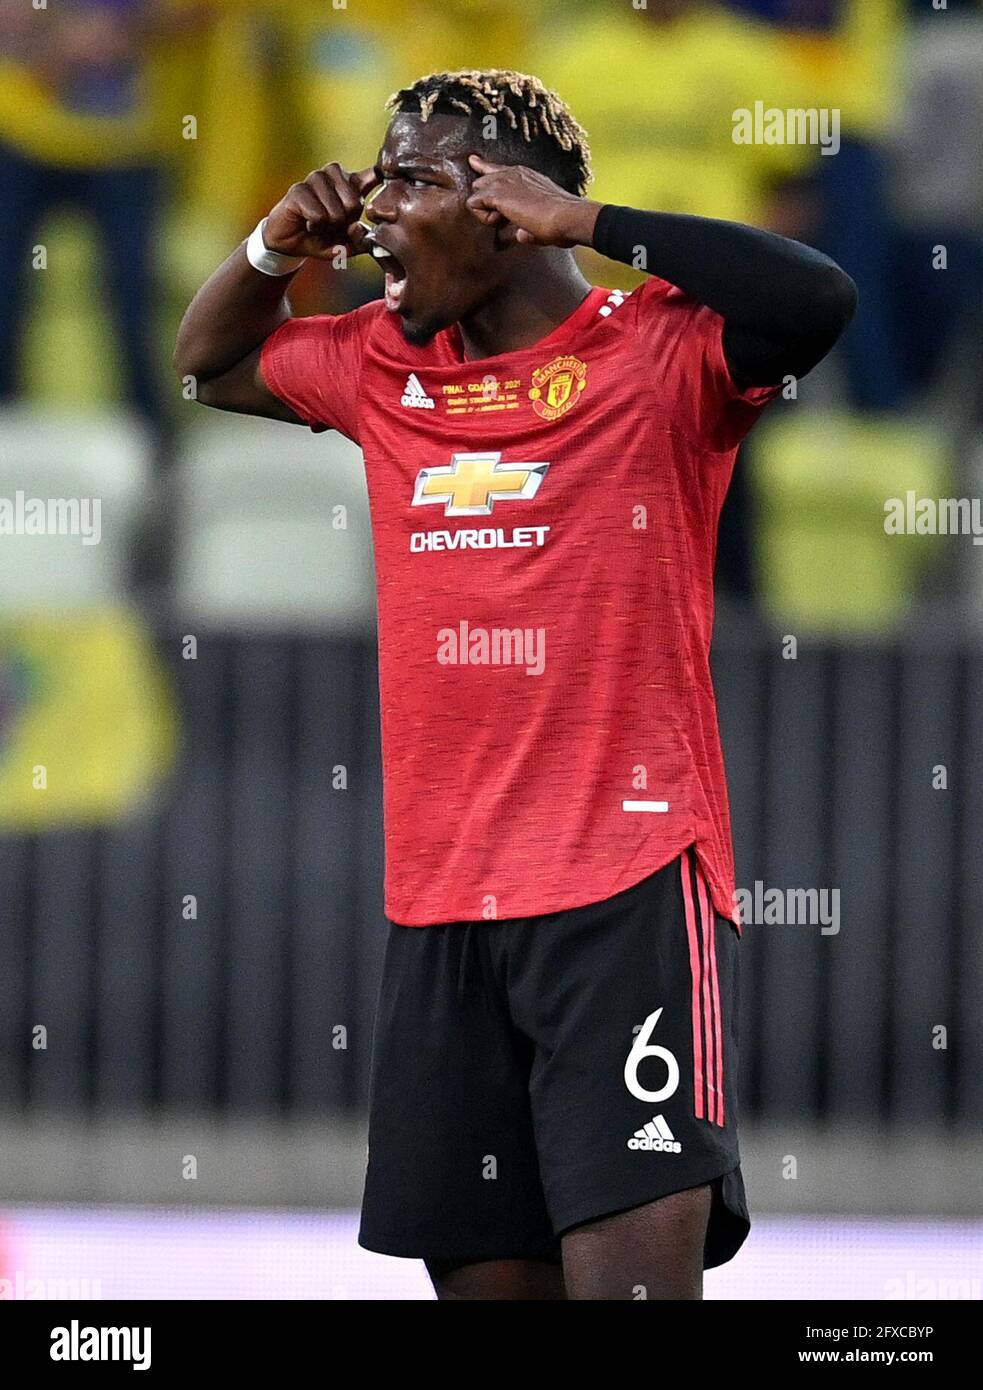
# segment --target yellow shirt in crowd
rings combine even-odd
[[[670,22],[661,22],[644,11],[621,6],[593,14],[569,27],[559,12],[532,59],[535,72],[566,101],[589,135],[596,177],[589,194],[598,200],[652,209],[757,222],[762,216],[767,192],[772,183],[807,166],[815,152],[791,145],[734,143],[734,112],[741,108],[753,110],[755,101],[783,109],[802,104],[802,85],[773,31],[715,6],[700,6]]]

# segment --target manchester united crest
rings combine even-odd
[[[575,356],[563,355],[555,358],[544,366],[533,371],[529,396],[534,410],[541,418],[551,422],[564,415],[575,406],[586,386],[587,365]]]

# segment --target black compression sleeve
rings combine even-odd
[[[642,268],[678,287],[725,318],[723,345],[731,375],[740,387],[777,384],[787,375],[803,376],[826,355],[852,318],[857,299],[855,283],[829,257],[796,241],[743,224],[687,215],[651,212],[605,204],[598,215],[593,236],[593,248],[612,259],[637,266],[644,252]]]

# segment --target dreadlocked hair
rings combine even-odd
[[[392,94],[385,106],[390,113],[418,115],[424,123],[434,113],[469,117],[477,135],[489,142],[491,157],[503,163],[521,163],[538,170],[567,191],[583,196],[592,176],[588,136],[562,100],[536,77],[508,69],[465,70],[433,73]],[[488,135],[487,117],[494,117],[493,135]]]

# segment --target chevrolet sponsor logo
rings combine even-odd
[[[508,533],[502,528],[460,529],[456,531],[442,530],[412,533],[410,537],[410,551],[414,553],[454,550],[478,550],[539,547],[544,545],[550,528],[546,526],[517,527]]]
[[[501,462],[501,451],[477,453],[454,453],[450,465],[422,469],[417,476],[412,502],[414,506],[444,503],[444,516],[464,516],[491,515],[496,501],[527,500],[535,496],[549,467],[545,462]]]

